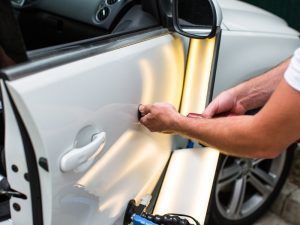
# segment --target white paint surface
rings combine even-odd
[[[171,139],[169,135],[151,133],[139,124],[137,120],[137,111],[139,103],[169,102],[178,107],[180,100],[183,82],[184,62],[184,52],[181,40],[170,35],[165,35],[140,43],[57,67],[11,82],[7,82],[8,87],[24,122],[29,132],[37,158],[44,157],[49,161],[49,173],[39,167],[45,225],[63,225],[67,224],[78,225],[109,225],[115,223],[121,217],[130,199],[135,198],[139,200],[143,195],[151,193],[169,157],[171,150]],[[72,149],[79,141],[83,144],[88,144],[90,140],[77,136],[86,127],[106,134],[105,146],[89,169],[82,172],[71,171],[64,174],[60,169],[60,161],[62,156]]]

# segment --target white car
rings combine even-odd
[[[134,212],[126,209],[130,201],[131,210],[136,210],[133,199],[137,205],[152,195],[152,199],[147,209],[147,213],[163,215],[169,213],[190,215],[202,224],[250,224],[264,212],[275,198],[284,182],[292,160],[293,149],[272,160],[254,160],[219,156],[218,151],[201,146],[183,138],[150,132],[138,123],[138,107],[139,103],[170,102],[184,115],[192,112],[200,114],[210,100],[223,90],[270,69],[291,55],[299,45],[299,33],[288,27],[285,21],[263,10],[237,0],[183,0],[25,0],[0,0],[0,38],[1,84],[2,112],[0,134],[1,152],[0,203],[1,225],[13,224],[40,225],[97,225],[128,224]],[[198,19],[200,24],[189,23],[194,18]]]

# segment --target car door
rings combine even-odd
[[[62,225],[69,224],[88,225],[122,223],[123,214],[128,201],[133,198],[138,199],[152,192],[171,154],[171,139],[169,135],[151,133],[138,123],[138,107],[139,103],[169,102],[179,108],[183,86],[184,74],[185,49],[181,38],[171,34],[161,27],[157,26],[139,31],[133,31],[116,35],[108,35],[102,39],[96,38],[59,47],[39,49],[28,53],[30,61],[2,70],[1,89],[5,114],[5,146],[7,177],[12,189],[22,194],[22,198],[12,196],[10,201],[11,217],[15,224]]]

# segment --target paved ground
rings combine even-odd
[[[300,188],[300,148],[299,146],[298,150],[295,155],[293,168],[292,167],[291,173],[289,178],[290,182],[291,182],[296,185]]]
[[[294,225],[290,223],[288,223],[286,222],[273,213],[272,212],[268,212],[266,215],[253,225]]]
[[[262,218],[256,223],[253,225],[300,225],[300,147],[295,155],[294,164],[290,175],[287,182],[283,188],[278,198],[274,204],[272,204],[271,210]]]

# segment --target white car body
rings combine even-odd
[[[93,225],[100,224],[104,225],[121,224],[128,201],[135,198],[138,202],[144,195],[152,193],[170,157],[172,151],[182,146],[168,135],[152,133],[137,123],[137,107],[139,103],[169,102],[179,109],[184,82],[184,73],[188,42],[186,38],[159,30],[143,34],[138,34],[134,37],[124,38],[115,43],[106,43],[79,50],[75,54],[86,54],[89,50],[94,52],[89,56],[48,69],[44,68],[37,72],[30,72],[1,82],[6,125],[5,132],[6,160],[8,177],[11,187],[27,196],[26,200],[12,197],[10,201],[11,207],[11,220],[0,224],[33,225],[32,191],[29,182],[24,179],[24,175],[29,171],[22,138],[22,128],[18,122],[19,115],[23,122],[31,141],[37,163],[46,159],[48,168],[37,166],[42,199],[43,225],[50,225]],[[282,19],[253,6],[235,0],[219,0],[223,15],[221,40],[213,94],[215,96],[222,91],[271,68],[292,54],[299,45],[299,33],[288,27]],[[64,171],[62,158],[74,149],[83,147],[91,142],[93,135],[104,132],[106,138],[102,140],[103,147],[87,162]],[[194,190],[177,197],[176,201],[179,206],[174,208],[175,204],[174,199],[162,206],[162,200],[158,202],[155,212],[160,213],[170,210],[185,210],[182,206],[182,199],[193,199],[196,206],[201,203],[201,199]],[[177,178],[187,177],[186,186],[194,185],[195,177],[203,178],[206,173],[206,167],[199,166],[199,171],[191,174],[189,170]],[[170,165],[175,171],[192,158],[181,158],[180,166],[174,158]],[[179,180],[174,193],[184,192]],[[211,185],[216,164],[215,155],[210,178]],[[11,165],[18,165],[19,172],[11,171]],[[14,210],[14,203],[20,204],[21,211]],[[184,153],[175,151],[173,158]],[[202,214],[201,223],[206,218]],[[198,156],[203,159],[208,156]],[[203,154],[210,150],[203,150]],[[167,193],[159,197],[164,198]],[[41,63],[48,62],[42,59]]]
[[[284,20],[272,14],[254,6],[239,1],[231,0],[219,0],[223,15],[223,28],[222,37],[214,92],[214,96],[222,91],[254,76],[262,73],[275,66],[285,59],[291,56],[296,48],[299,47],[299,33],[288,26]]]

